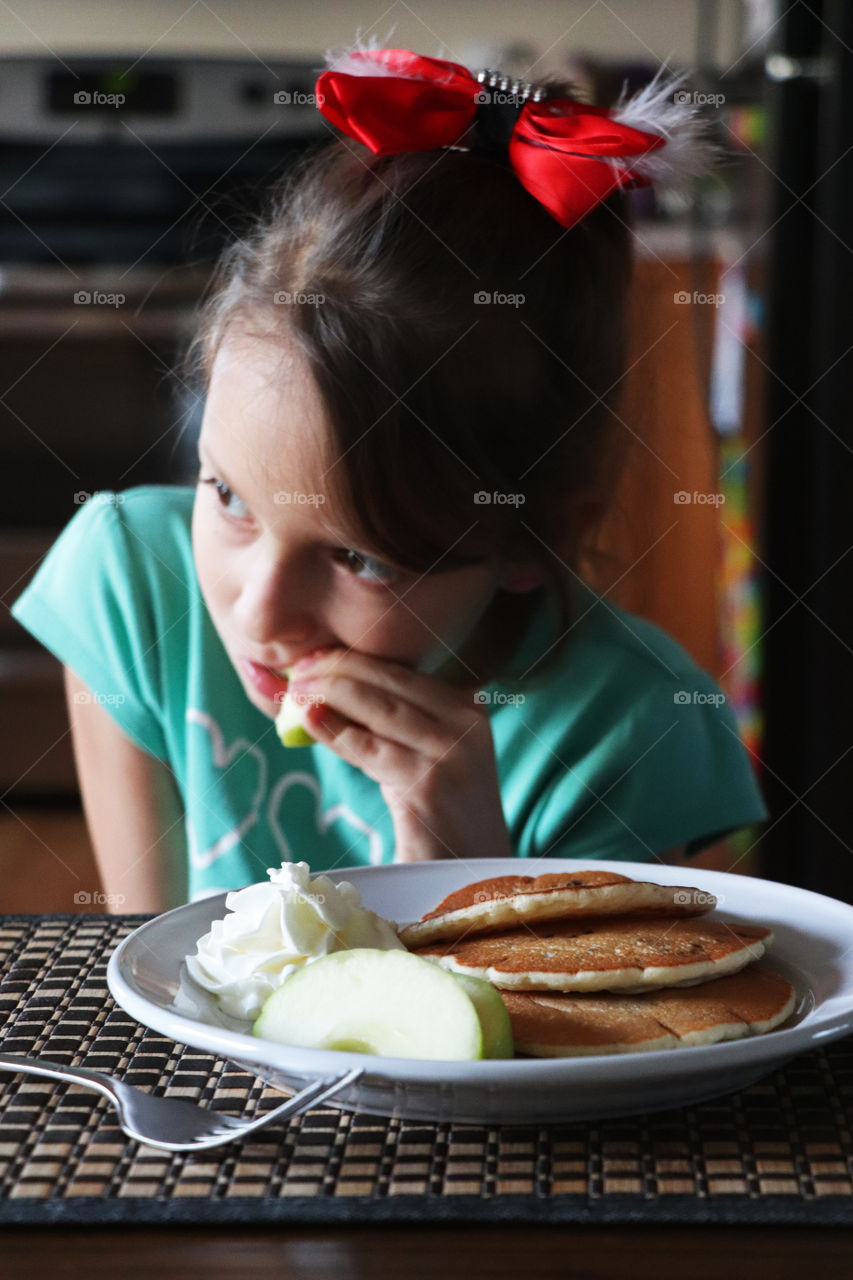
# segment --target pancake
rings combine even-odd
[[[772,931],[764,927],[666,916],[644,919],[611,917],[604,919],[557,921],[413,949],[415,953],[454,972],[481,978],[504,990],[548,990],[582,992],[609,990],[629,992],[696,983],[734,973],[760,957],[773,941]]]
[[[580,870],[576,872],[549,873],[536,877],[513,875],[475,882],[449,895],[432,911],[398,932],[406,947],[413,948],[444,939],[455,939],[475,933],[490,932],[542,920],[594,916],[630,915],[703,915],[717,906],[715,896],[695,888],[636,881],[621,874],[596,870]]]
[[[796,997],[792,985],[775,972],[753,967],[688,989],[673,989],[636,996],[612,994],[590,995],[565,995],[501,992],[512,1026],[516,1052],[539,1057],[556,1057],[641,1052],[709,1044],[763,1034],[785,1021],[795,1009]]]

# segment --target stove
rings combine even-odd
[[[330,138],[330,129],[314,105],[313,88],[324,61],[162,57],[130,53],[124,56],[60,58],[0,58],[0,458],[6,483],[0,513],[0,703],[4,737],[0,761],[0,797],[49,799],[77,793],[60,665],[7,612],[86,493],[148,483],[187,483],[192,473],[203,402],[176,367],[191,334],[194,313],[223,244],[245,231],[269,187],[307,147]]]

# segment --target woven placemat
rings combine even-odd
[[[721,1099],[646,1116],[546,1126],[435,1125],[318,1109],[261,1132],[237,1145],[191,1155],[161,1153],[125,1138],[108,1103],[89,1090],[0,1072],[0,1223],[212,1223],[436,1221],[451,1222],[714,1222],[736,1224],[849,1224],[853,1219],[853,1146],[849,1129],[853,1096],[853,1036],[796,1058],[755,1085]],[[181,1096],[246,1117],[279,1104],[282,1095],[233,1064],[171,1041],[137,1023],[109,997],[105,966],[113,948],[147,916],[0,916],[0,1042],[4,1051],[93,1066],[152,1092]]]

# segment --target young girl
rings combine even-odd
[[[262,220],[223,257],[191,354],[205,378],[197,489],[153,485],[94,495],[76,514],[11,612],[65,663],[74,746],[84,804],[104,887],[122,911],[158,911],[191,898],[259,881],[281,859],[306,860],[315,871],[362,863],[496,856],[676,861],[767,815],[733,717],[717,685],[670,636],[598,595],[580,578],[585,544],[612,493],[628,431],[614,407],[623,375],[630,240],[623,190],[702,156],[690,108],[673,106],[672,86],[658,84],[612,113],[573,103],[566,85],[513,86],[401,50],[367,50],[336,61],[318,82],[322,113],[340,134],[311,149],[283,179]],[[288,686],[314,744],[285,750],[273,723]]]

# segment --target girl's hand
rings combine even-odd
[[[512,851],[502,808],[492,735],[486,706],[476,701],[474,691],[454,689],[436,677],[416,672],[395,662],[353,651],[335,650],[295,663],[289,693],[310,703],[303,719],[306,730],[323,744],[377,782],[394,821],[396,862],[483,856],[511,857]]]

